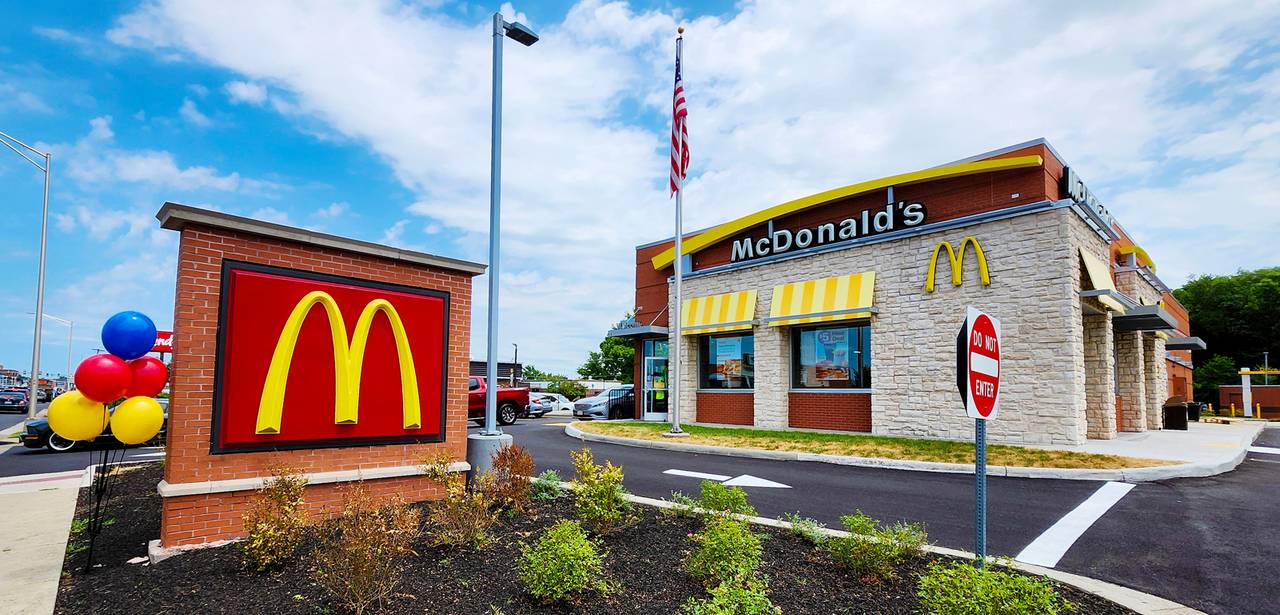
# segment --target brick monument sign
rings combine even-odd
[[[465,471],[468,357],[472,278],[484,272],[486,266],[166,202],[156,215],[162,227],[180,232],[173,338],[173,355],[165,475],[157,490],[163,498],[160,546],[169,548],[243,536],[243,514],[248,501],[275,470],[292,469],[307,477],[306,502],[311,513],[322,516],[337,511],[345,485],[360,480],[372,496],[399,494],[411,502],[440,496],[440,486],[420,474],[423,460],[447,453],[456,471]]]

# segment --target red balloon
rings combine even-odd
[[[147,397],[153,397],[162,391],[167,380],[168,375],[166,366],[159,359],[149,356],[145,356],[127,362],[131,373],[131,383],[128,388],[125,397],[132,397],[140,396]]]
[[[125,361],[111,354],[98,354],[87,358],[76,368],[75,381],[78,391],[87,398],[100,403],[109,403],[124,396],[132,381],[132,373]]]

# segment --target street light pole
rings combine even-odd
[[[515,386],[515,373],[516,365],[518,365],[518,343],[512,343],[514,349],[513,354],[513,363],[511,372],[510,376],[511,386]]]
[[[72,358],[72,347],[74,327],[74,321],[48,314],[44,314],[44,317],[69,327],[68,334],[67,368],[65,372],[68,384],[68,390],[70,390],[70,385],[72,374],[71,370]]]
[[[468,460],[475,472],[485,472],[491,465],[491,454],[511,440],[506,436],[497,426],[497,359],[496,355],[499,299],[500,253],[501,122],[502,100],[502,58],[503,36],[508,37],[528,47],[538,41],[538,36],[523,24],[505,21],[500,12],[492,16],[492,80],[490,218],[487,321],[485,419],[481,433],[468,437],[473,442],[468,448]]]
[[[29,146],[5,133],[0,132],[0,142],[38,168],[44,173],[43,200],[38,268],[37,296],[35,314],[36,314],[33,339],[32,366],[31,370],[33,375],[29,383],[28,420],[35,419],[38,396],[39,370],[41,343],[42,317],[45,280],[45,270],[47,235],[48,203],[50,181],[51,153],[43,152]],[[43,166],[24,153],[16,145],[44,159]]]

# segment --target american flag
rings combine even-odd
[[[677,46],[673,102],[673,119],[672,123],[670,163],[671,167],[669,187],[672,195],[680,190],[687,173],[690,156],[688,144],[688,135],[686,122],[687,114],[685,95],[683,88],[681,58],[682,39],[677,38]]]

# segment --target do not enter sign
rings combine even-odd
[[[976,419],[995,419],[999,411],[1001,344],[999,321],[973,307],[968,307],[964,324],[957,338],[957,383],[966,406],[966,415]]]

